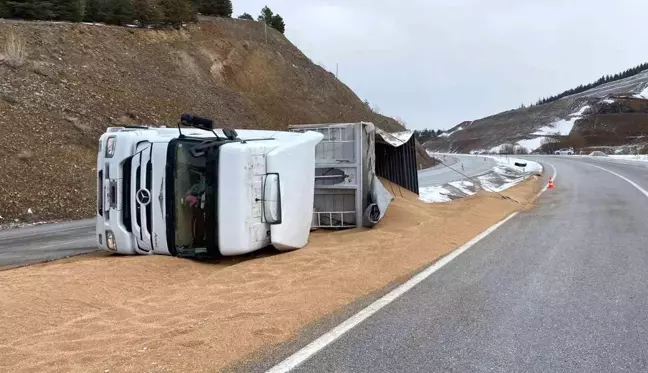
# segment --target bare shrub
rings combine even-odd
[[[514,150],[515,152],[515,154],[521,155],[525,155],[530,153],[528,149],[522,146],[516,146]]]
[[[13,33],[10,33],[5,43],[4,54],[4,58],[3,62],[8,65],[15,68],[22,66],[26,60],[26,44],[24,40]]]
[[[500,154],[514,154],[515,152],[515,145],[513,144],[507,143],[509,144],[504,144],[500,146],[499,153]]]

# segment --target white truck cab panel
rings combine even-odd
[[[132,128],[111,128],[101,136],[97,165],[97,243],[100,248],[123,254],[154,254],[171,255],[212,250],[208,245],[215,245],[220,255],[238,255],[260,249],[271,244],[282,250],[301,248],[306,245],[310,229],[314,188],[314,149],[323,136],[316,132],[301,133],[248,130],[238,130],[238,138],[225,140],[221,131],[219,140],[209,131],[198,129],[183,129],[181,137],[177,129],[146,127]],[[264,201],[264,182],[269,173],[278,176],[279,201]],[[264,206],[274,207],[273,213],[281,212],[281,221],[272,225],[264,218]],[[205,145],[205,155],[190,152],[197,145]]]
[[[284,251],[303,247],[307,244],[312,218],[312,209],[305,209],[301,206],[313,206],[314,198],[314,190],[315,174],[315,155],[313,150],[323,137],[317,132],[306,132],[301,140],[282,147],[277,147],[267,154],[267,173],[278,175],[279,185],[281,220],[281,224],[274,224],[270,226],[270,235],[273,246],[278,249]],[[298,173],[293,170],[300,170]]]

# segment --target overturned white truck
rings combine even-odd
[[[100,138],[97,166],[97,204],[96,235],[99,248],[122,254],[157,254],[179,256],[191,256],[203,253],[226,256],[244,254],[271,245],[280,250],[293,250],[307,245],[313,210],[315,165],[315,147],[323,137],[321,133],[311,132],[300,133],[250,130],[214,130],[211,120],[183,114],[181,123],[194,128],[111,127]]]

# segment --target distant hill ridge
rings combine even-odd
[[[448,136],[442,136],[424,143],[425,147],[433,151],[470,152],[477,151],[498,152],[505,144],[518,145],[530,151],[550,151],[554,148],[569,146],[585,150],[591,147],[631,145],[648,150],[648,71],[645,63],[624,72],[589,85],[566,91],[541,104],[503,112],[477,120],[463,122],[447,131]]]
[[[634,76],[645,70],[648,70],[648,63],[644,63],[634,67],[613,75],[605,75],[601,77],[596,81],[585,85],[579,85],[579,86],[565,91],[559,94],[545,98],[539,99],[536,105],[539,105],[555,101],[559,99],[586,91],[590,89],[595,88],[604,84],[613,82]]]

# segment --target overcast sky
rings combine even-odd
[[[647,27],[648,1],[640,0],[401,0],[233,0],[235,17],[246,11],[256,17],[265,4],[285,19],[287,37],[315,62],[334,72],[338,62],[341,80],[386,115],[403,118],[409,128],[449,128],[462,121],[476,119],[536,101],[540,96],[548,96],[597,79],[600,75],[616,73],[648,60]]]

